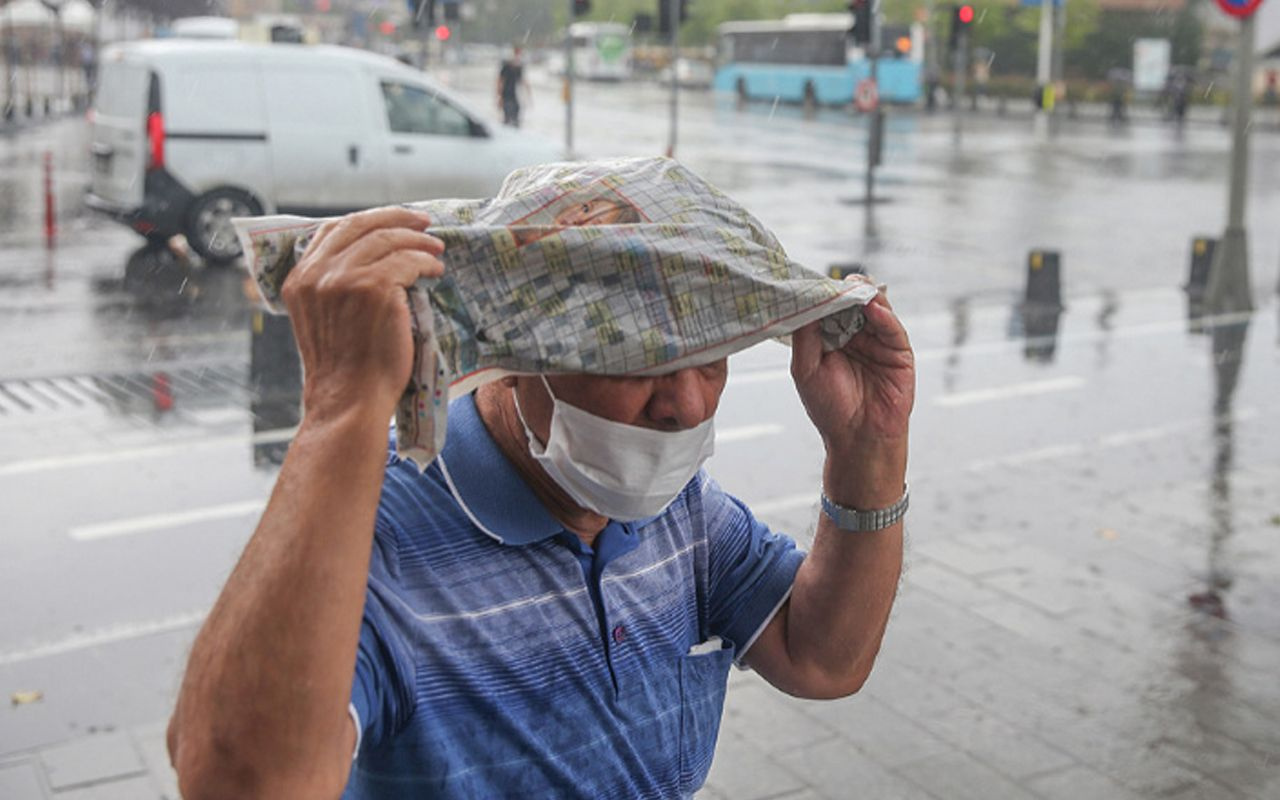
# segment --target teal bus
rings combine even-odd
[[[739,99],[842,105],[852,102],[857,83],[870,76],[870,63],[861,48],[853,46],[848,34],[852,19],[849,14],[791,14],[780,20],[727,22],[718,28],[717,68],[713,86],[716,91],[735,93]],[[922,29],[918,26],[881,25],[881,56],[877,70],[879,97],[884,102],[899,104],[917,103],[921,96],[922,62]]]

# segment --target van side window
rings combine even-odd
[[[390,130],[395,133],[438,135],[467,137],[471,135],[472,126],[468,117],[452,106],[421,88],[383,80],[381,86],[385,102]]]

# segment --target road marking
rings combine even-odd
[[[290,441],[296,433],[296,428],[263,431],[249,435],[240,434],[229,436],[198,438],[191,440],[115,450],[60,455],[0,464],[0,477],[63,469],[71,467],[94,466],[112,462],[134,460],[188,453],[194,450],[210,449],[231,446],[243,446],[247,444],[266,444]]]
[[[729,443],[745,441],[766,436],[775,435],[785,432],[785,426],[774,423],[764,423],[732,427],[716,431],[716,443]]]
[[[89,541],[184,526],[200,522],[235,518],[259,514],[266,505],[266,500],[250,500],[172,513],[154,514],[72,527],[69,531],[70,538],[77,541]]]
[[[183,629],[201,624],[208,611],[186,613],[151,621],[126,624],[73,635],[63,639],[0,654],[0,666],[69,653],[80,650]]]
[[[1085,380],[1078,376],[1063,376],[1056,378],[981,389],[944,395],[935,399],[935,404],[944,407],[955,407],[1018,397],[1030,396],[1077,389],[1085,385]]]
[[[963,466],[964,471],[979,472],[997,467],[1008,466],[1016,466],[1082,455],[1086,452],[1085,445],[1078,443],[1071,443],[1044,447],[995,458],[975,460]]]

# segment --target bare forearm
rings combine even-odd
[[[171,730],[171,745],[180,776],[188,770],[199,784],[230,779],[255,793],[275,785],[342,790],[350,754],[335,753],[348,738],[344,734],[367,577],[374,522],[385,460],[386,418],[354,411],[304,422],[290,449],[266,511],[194,645]]]
[[[810,666],[816,681],[827,684],[824,694],[847,694],[857,690],[870,672],[884,632],[901,573],[903,542],[903,523],[875,532],[849,532],[838,530],[825,514],[821,514],[814,546],[798,574],[789,605],[787,625],[787,647],[794,661]],[[899,441],[880,443],[846,452],[831,450],[824,472],[824,492],[836,503],[862,509],[885,508],[901,498],[905,476],[907,446],[905,436]]]

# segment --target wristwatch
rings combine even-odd
[[[839,530],[853,532],[871,532],[885,529],[900,521],[906,514],[909,504],[909,488],[905,483],[902,497],[889,507],[873,510],[860,510],[840,505],[829,499],[824,492],[821,496],[822,510]]]

